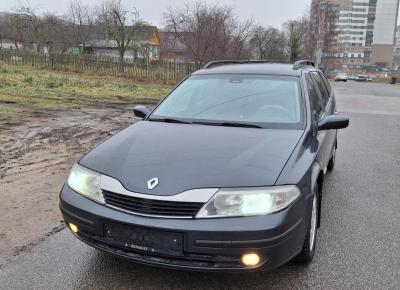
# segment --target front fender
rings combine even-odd
[[[317,191],[321,192],[322,190],[322,188],[318,188],[319,184],[320,173],[321,175],[322,173],[321,178],[324,179],[323,170],[318,162],[314,162],[311,169],[311,178],[310,183],[312,191],[313,192]],[[322,187],[322,182],[323,180],[321,180],[321,185]]]

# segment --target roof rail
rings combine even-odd
[[[253,63],[255,64],[259,63],[262,64],[262,63],[279,64],[285,64],[285,61],[277,60],[245,60],[244,63],[251,63],[249,64]]]
[[[244,64],[244,61],[234,60],[220,60],[218,61],[212,61],[206,64],[202,69],[207,69],[218,66],[223,65],[240,64]]]
[[[293,68],[294,70],[298,70],[299,69],[307,66],[311,66],[315,67],[315,66],[314,62],[313,62],[309,60],[299,60],[294,63]]]
[[[273,63],[283,63],[282,61],[270,60],[220,60],[216,61],[212,61],[206,64],[202,69],[207,69],[223,65],[242,64],[252,64]]]

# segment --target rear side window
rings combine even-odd
[[[320,120],[323,114],[323,110],[322,101],[317,89],[315,82],[311,78],[310,74],[306,74],[305,76],[306,80],[308,93],[310,101],[311,111],[313,120],[316,121]]]
[[[319,91],[321,95],[322,101],[322,108],[325,108],[328,102],[330,97],[330,93],[329,93],[323,80],[318,72],[311,72],[310,74],[315,81],[317,85]]]

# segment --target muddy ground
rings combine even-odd
[[[108,108],[62,110],[38,113],[36,117],[20,123],[0,123],[0,229],[0,267],[12,259],[21,252],[29,249],[49,235],[65,227],[58,209],[58,193],[66,179],[70,168],[81,156],[96,144],[125,128],[135,121],[131,107],[114,107]]]

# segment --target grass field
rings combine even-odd
[[[14,121],[26,119],[35,114],[41,112],[48,110],[98,106],[102,105],[121,104],[133,104],[151,100],[158,100],[170,90],[171,86],[160,83],[154,83],[142,82],[131,79],[102,76],[96,76],[85,73],[70,73],[47,70],[37,69],[27,66],[12,66],[0,62],[0,122],[5,121]]]

